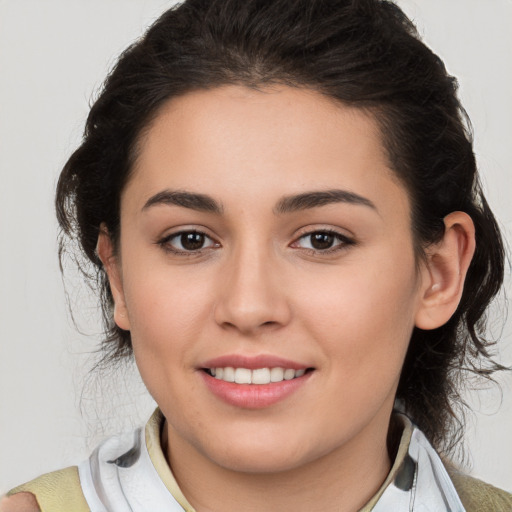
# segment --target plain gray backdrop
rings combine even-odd
[[[54,187],[60,169],[80,139],[89,103],[118,54],[173,2],[157,0],[0,0],[0,494],[15,485],[45,472],[80,462],[102,437],[145,421],[154,406],[133,370],[128,369],[112,374],[87,374],[95,358],[90,354],[97,346],[100,329],[95,303],[72,270],[67,278],[68,299],[80,313],[76,319],[86,335],[78,333],[71,322],[57,261],[57,229],[53,211]],[[512,0],[401,0],[397,1],[416,22],[427,43],[442,56],[450,72],[459,78],[462,100],[475,126],[475,148],[488,198],[509,240],[512,240]],[[467,451],[471,473],[512,492],[512,388],[510,375],[500,377],[502,393],[492,387],[468,397],[476,412],[467,423]],[[500,335],[500,361],[512,365],[512,325],[510,320],[501,331],[506,306],[494,313],[494,335]],[[510,274],[507,270],[507,288],[510,294]]]

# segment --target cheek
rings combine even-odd
[[[163,264],[153,264],[149,262],[145,269],[135,266],[126,266],[124,273],[124,293],[132,330],[136,333],[142,333],[146,331],[165,332],[169,335],[180,333],[186,333],[191,329],[195,328],[197,319],[205,314],[205,305],[210,299],[211,294],[209,282],[200,271],[193,273]]]
[[[347,265],[319,279],[312,279],[305,283],[305,289],[309,289],[308,300],[304,302],[301,315],[332,365],[339,365],[344,375],[362,382],[376,378],[395,378],[400,371],[413,328],[418,288],[413,255],[394,254],[394,250],[388,252],[370,260],[347,261]]]
[[[169,368],[190,367],[196,347],[194,341],[201,338],[201,333],[208,321],[211,310],[211,285],[200,275],[193,276],[184,271],[180,271],[166,266],[148,265],[146,270],[133,269],[126,265],[124,284],[124,290],[127,312],[130,323],[134,355],[141,374],[149,388],[154,388],[153,381],[160,380],[160,385],[166,387],[176,374],[168,371]]]
[[[210,292],[200,280],[192,282],[185,275],[161,271],[149,271],[137,275],[137,279],[127,279],[125,285],[125,295],[131,330],[134,357],[141,376],[149,392],[158,404],[165,409],[168,419],[177,425],[184,419],[176,412],[186,410],[191,421],[198,422],[202,421],[199,412],[183,400],[195,392],[196,380],[190,378],[195,371],[194,363],[198,349],[197,340],[201,339],[204,327],[208,323]]]

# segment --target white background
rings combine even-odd
[[[60,169],[80,139],[90,99],[120,52],[172,2],[159,0],[0,0],[0,493],[39,474],[79,462],[102,436],[143,422],[154,406],[133,371],[87,374],[94,359],[90,354],[97,346],[99,327],[94,304],[70,273],[67,282],[68,300],[84,313],[78,319],[87,336],[77,333],[70,319],[57,262],[56,238],[57,230],[53,210],[54,187]],[[512,0],[399,0],[399,4],[414,18],[427,43],[443,57],[450,72],[460,79],[462,99],[475,125],[475,146],[488,198],[508,237],[512,241]],[[467,451],[473,474],[512,492],[512,388],[510,376],[500,378],[503,394],[492,388],[469,398],[478,412],[468,420]],[[512,324],[509,320],[500,336],[501,361],[512,365]],[[495,315],[498,335],[505,306]],[[510,271],[507,286],[510,295]]]

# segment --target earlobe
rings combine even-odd
[[[445,232],[442,240],[427,249],[426,261],[422,269],[422,276],[420,302],[416,313],[415,322],[416,327],[427,330],[438,328],[447,322],[456,311],[462,295],[465,278],[475,250],[475,231],[473,221],[467,213],[456,211],[446,216],[444,220],[445,226]]]
[[[113,314],[116,325],[124,330],[130,330],[129,320],[125,300],[119,258],[115,253],[113,243],[106,227],[102,224],[100,228],[97,244],[96,251],[104,267],[108,277],[110,286],[114,301],[114,310]]]

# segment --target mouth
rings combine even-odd
[[[315,368],[283,358],[267,355],[254,356],[228,355],[207,361],[198,369],[206,388],[218,399],[232,406],[244,409],[264,409],[284,400],[306,386],[315,370]]]
[[[308,372],[313,371],[313,368],[305,368],[297,369],[281,367],[266,367],[253,369],[241,367],[234,367],[229,366],[225,367],[219,367],[205,368],[202,370],[212,377],[225,382],[247,385],[267,385],[273,383],[278,383],[293,380],[302,377]]]

